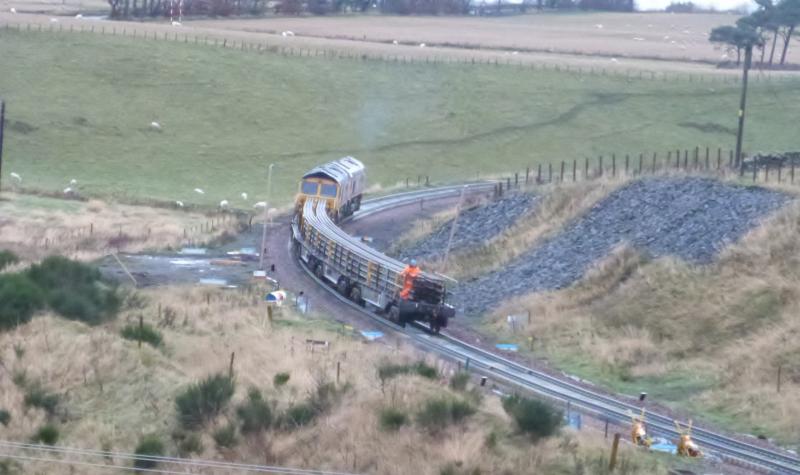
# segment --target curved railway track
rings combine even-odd
[[[560,378],[539,370],[530,368],[459,340],[444,332],[436,337],[430,335],[420,326],[403,328],[350,301],[318,278],[302,263],[297,261],[310,277],[344,304],[375,321],[406,336],[416,344],[427,350],[456,361],[469,362],[470,369],[514,387],[533,392],[553,400],[563,402],[580,411],[617,423],[627,424],[630,420],[630,413],[639,413],[639,406],[594,390],[568,378]],[[787,452],[758,446],[728,436],[695,426],[692,431],[692,437],[706,453],[711,453],[726,461],[755,470],[777,474],[800,474],[800,458]],[[493,183],[475,183],[406,193],[365,201],[360,212],[355,214],[350,220],[359,220],[366,216],[417,201],[448,197],[459,193],[465,185],[472,192],[487,191],[493,187]],[[363,252],[387,266],[398,266],[397,261],[384,255],[349,235],[330,220],[323,208],[317,209],[312,203],[307,203],[304,212],[313,214],[313,225],[319,230],[355,252]],[[647,426],[650,434],[675,440],[679,435],[671,418],[662,414],[647,411]]]

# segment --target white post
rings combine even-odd
[[[449,254],[452,242],[457,226],[458,219],[460,215],[461,210],[467,186],[466,185],[462,188],[458,203],[455,216],[452,224],[449,237],[444,255],[443,262],[442,272],[446,271],[448,262]]]
[[[261,248],[260,253],[260,269],[266,271],[265,257],[266,251],[267,231],[269,212],[269,203],[271,191],[271,180],[274,163],[269,165],[268,170],[267,198],[265,204],[264,219]]]

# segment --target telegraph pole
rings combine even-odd
[[[0,99],[0,190],[1,192],[2,176],[3,149],[4,126],[5,112],[5,102]]]
[[[266,270],[265,256],[267,249],[267,232],[269,209],[269,203],[271,191],[271,182],[274,163],[271,163],[268,168],[267,198],[265,203],[264,218],[261,247],[260,256],[260,270]]]
[[[745,115],[746,97],[748,81],[748,73],[751,66],[752,56],[752,44],[745,47],[745,58],[743,70],[742,85],[740,108],[738,112],[738,127],[735,156],[736,164],[740,169],[740,174],[742,174],[744,169],[742,157],[742,146]]]

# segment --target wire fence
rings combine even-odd
[[[288,57],[309,57],[356,61],[378,61],[388,63],[419,65],[486,65],[512,67],[519,70],[548,71],[583,76],[606,77],[629,81],[638,80],[656,82],[679,82],[719,84],[738,84],[741,78],[734,71],[721,73],[694,73],[674,71],[658,71],[622,67],[588,66],[540,61],[507,51],[469,49],[456,47],[449,50],[422,49],[412,52],[399,53],[371,50],[356,51],[352,48],[332,48],[279,45],[266,41],[202,34],[195,32],[166,31],[159,25],[151,25],[155,28],[138,28],[128,25],[118,25],[113,22],[94,22],[90,24],[52,23],[6,23],[2,26],[6,31],[29,32],[86,33],[125,37],[145,40],[192,44],[263,54],[273,54]],[[774,74],[770,71],[757,71],[750,77],[750,82],[783,82],[793,80],[794,75],[782,73]],[[275,33],[268,33],[274,41]]]

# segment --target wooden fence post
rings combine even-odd
[[[530,168],[529,165],[527,168],[526,166],[525,182],[526,186],[529,182]]]
[[[601,155],[598,160],[599,164],[598,172],[598,176],[601,176],[602,178],[603,172],[603,156]]]
[[[705,154],[705,169],[708,170],[709,170],[710,161],[709,154],[709,147],[706,147]]]
[[[752,180],[755,184],[757,178],[757,174],[758,162],[757,158],[754,157],[754,159],[752,163],[753,167],[753,171]],[[743,159],[742,161],[742,169],[743,167]]]
[[[519,173],[517,172],[515,172],[515,179],[514,177],[515,184],[515,188],[518,188],[519,186]]]
[[[565,163],[562,159],[560,171],[560,177],[559,182],[562,183],[563,183],[564,179]]]
[[[718,148],[717,167],[718,172],[721,168],[721,148]]]
[[[613,472],[615,468],[617,460],[617,456],[620,439],[621,437],[619,433],[616,433],[613,440],[610,458],[609,465],[609,472]]]
[[[548,163],[548,183],[552,183],[552,163]]]
[[[782,181],[782,173],[783,163],[782,161],[779,165],[778,170],[778,175],[777,180],[778,178],[778,183],[781,183]]]
[[[616,175],[616,163],[615,154],[612,153],[612,177],[615,177]]]
[[[657,154],[656,152],[653,153],[652,162],[652,174],[655,174],[656,170],[656,166]]]
[[[577,163],[577,160],[575,159],[573,160],[573,164],[572,179],[573,183],[576,182]]]
[[[684,167],[683,165],[684,170],[688,170],[688,149],[685,149],[684,152]]]
[[[537,184],[541,184],[542,182],[542,167],[541,163],[538,164],[537,179]]]
[[[627,176],[629,173],[629,156],[627,153],[625,156],[625,175]]]
[[[584,176],[584,180],[588,180],[589,165],[589,161],[588,157],[585,157]]]
[[[791,181],[792,185],[794,183],[795,169],[795,161],[792,157],[791,162],[791,168],[790,172],[791,176]]]

